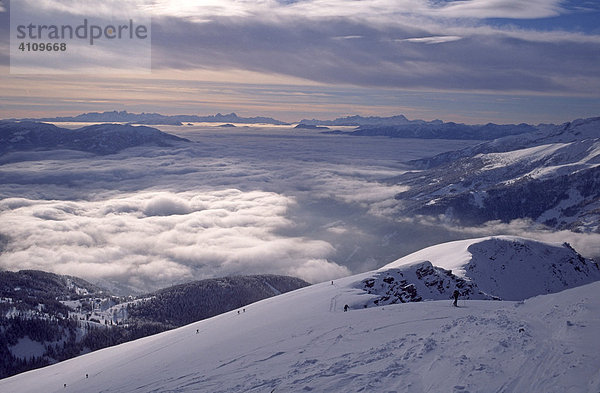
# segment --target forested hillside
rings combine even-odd
[[[119,344],[174,328],[240,307],[268,297],[306,286],[308,283],[293,277],[268,275],[260,276],[242,276],[203,280],[164,289],[152,294],[136,297],[118,297],[82,279],[39,271],[30,270],[17,272],[0,272],[0,354],[0,378],[58,362],[92,351]]]

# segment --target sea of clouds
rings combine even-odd
[[[299,276],[312,281],[347,274],[348,269],[327,260],[327,256],[332,253],[332,246],[326,242],[299,237],[278,236],[276,230],[293,225],[285,216],[288,205],[294,203],[291,199],[274,193],[257,191],[243,192],[234,188],[218,191],[174,193],[170,192],[143,192],[94,201],[33,200],[21,198],[9,198],[0,202],[3,224],[10,229],[8,249],[2,256],[2,267],[9,269],[41,269],[84,277],[126,279],[126,285],[136,288],[155,287],[186,280],[243,273],[259,273],[266,272]]]
[[[324,135],[314,131],[293,131],[289,128],[243,128],[227,130],[214,127],[187,126],[162,128],[193,140],[170,147],[139,147],[104,156],[68,151],[13,153],[0,157],[0,268],[9,270],[36,269],[78,276],[109,287],[118,293],[140,293],[187,281],[229,275],[270,273],[296,276],[311,282],[320,282],[379,267],[408,253],[439,242],[498,233],[524,232],[531,227],[523,223],[490,225],[479,228],[458,228],[422,219],[399,219],[394,215],[399,202],[393,197],[406,187],[385,180],[406,171],[405,161],[468,145],[473,142],[390,139]],[[591,252],[598,239],[570,233],[558,236]],[[557,238],[554,234],[546,233],[544,239]]]

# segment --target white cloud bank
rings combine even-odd
[[[499,234],[517,234],[544,240],[568,241],[586,256],[600,256],[600,234],[544,233],[529,222],[493,223],[477,228],[458,228],[439,219],[396,221],[399,202],[394,196],[406,186],[386,181],[408,169],[402,162],[468,146],[473,142],[344,137],[290,129],[254,128],[225,130],[221,128],[187,126],[170,128],[196,142],[177,148],[140,147],[104,157],[64,151],[4,154],[0,170],[0,268],[9,270],[38,269],[77,276],[125,290],[147,291],[185,281],[236,274],[276,273],[298,276],[314,283],[377,268],[418,249],[445,241]]]
[[[349,270],[327,260],[334,248],[327,242],[299,237],[278,236],[277,231],[295,225],[284,217],[289,205],[295,203],[292,199],[273,193],[256,191],[246,192],[230,189],[226,190],[198,193],[144,192],[101,201],[48,201],[12,198],[0,201],[0,219],[10,240],[4,253],[0,254],[0,266],[10,270],[37,269],[78,276],[93,280],[122,281],[126,278],[125,285],[138,290],[147,290],[182,281],[235,274],[268,273],[295,275],[311,282],[323,281],[349,274]]]
[[[381,247],[381,238],[395,231],[389,219],[397,203],[393,196],[405,188],[382,180],[399,174],[404,168],[399,159],[409,160],[464,145],[462,141],[426,142],[401,140],[340,138],[307,131],[274,128],[232,129],[187,127],[171,127],[182,135],[198,142],[174,148],[141,147],[106,156],[93,156],[65,151],[6,154],[0,168],[0,234],[11,238],[0,257],[0,268],[12,270],[39,269],[78,276],[144,291],[184,281],[235,274],[273,273],[295,275],[312,282],[324,281],[384,264],[402,255],[394,241]]]

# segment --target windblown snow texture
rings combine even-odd
[[[494,260],[504,264],[516,252],[511,242],[516,242],[543,253],[548,263],[538,267],[539,272],[555,264],[566,274],[570,266],[574,276],[583,277],[582,264],[562,261],[560,244],[552,246],[519,239],[481,239],[440,245],[402,259],[381,270],[315,285],[245,306],[245,312],[234,311],[157,335],[103,350],[38,370],[0,380],[0,390],[15,392],[148,392],[152,391],[263,392],[467,392],[596,392],[600,390],[600,341],[596,338],[600,327],[600,281],[552,294],[545,294],[546,278],[555,274],[539,276],[527,269],[523,274],[540,296],[518,301],[468,300],[458,308],[452,307],[450,300],[421,302],[364,308],[365,300],[375,298],[358,287],[361,283],[391,269],[397,271],[430,266],[418,260],[446,260],[444,268],[467,281],[472,277],[467,262],[473,260],[478,264],[501,244],[512,250]],[[524,260],[514,264],[540,264],[540,258],[528,259],[538,253],[521,251]],[[351,305],[349,312],[342,312],[345,304]]]

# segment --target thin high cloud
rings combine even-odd
[[[263,2],[224,2],[218,7],[201,2],[191,3],[168,2],[159,4],[154,21],[154,67],[187,69],[199,67],[214,69],[241,69],[292,76],[322,83],[420,89],[594,94],[600,83],[596,70],[600,51],[600,36],[559,30],[539,31],[511,26],[494,26],[486,24],[486,18],[541,18],[566,13],[558,1],[509,2],[503,1],[475,1],[432,3],[417,1],[391,2],[387,1],[331,2],[302,1],[289,4],[267,1]]]
[[[529,1],[511,0],[472,0],[468,1],[451,1],[429,2],[430,7],[428,12],[433,14],[438,13],[446,17],[461,18],[498,18],[529,19],[544,18],[556,16],[567,12],[560,4],[564,2],[560,0],[533,0]]]
[[[424,43],[427,44],[436,44],[449,42],[456,41],[463,38],[459,36],[431,36],[429,37],[424,37],[410,38],[400,39],[397,41],[404,42]]]
[[[168,0],[155,2],[153,8],[158,14],[192,18],[198,17],[206,21],[215,15],[228,16],[263,16],[267,18],[271,18],[283,15],[304,15],[317,18],[346,17],[362,18],[368,20],[373,20],[393,22],[398,20],[397,15],[440,16],[454,18],[506,18],[529,19],[556,16],[567,11],[561,5],[561,0],[534,0],[525,2],[518,0],[475,0],[459,1],[383,0],[350,1],[346,0],[335,0],[326,2],[315,0],[296,1],[292,2],[271,0],[263,1],[235,1],[231,0],[219,1],[197,1]]]
[[[554,28],[551,22],[566,15],[594,15],[599,11],[584,9],[568,2],[548,1],[404,1],[378,0],[356,1],[165,1],[141,9],[152,14],[152,76],[131,75],[136,88],[122,88],[133,82],[122,77],[111,80],[61,77],[50,81],[53,86],[38,85],[36,80],[17,81],[14,77],[3,77],[6,94],[0,107],[4,117],[44,116],[49,113],[66,114],[121,108],[131,111],[153,111],[171,113],[204,113],[233,111],[247,115],[266,114],[292,122],[310,116],[331,118],[354,113],[389,115],[400,112],[412,118],[442,119],[463,122],[561,122],[595,115],[600,79],[597,69],[600,58],[600,37],[590,21],[580,30],[566,19]],[[488,102],[500,94],[527,100],[525,105],[512,106],[508,102],[483,105],[481,99],[470,99],[472,93],[483,96]],[[311,97],[290,96],[273,100],[269,93],[276,91],[300,90],[299,86],[311,86]],[[97,50],[95,63],[109,66],[122,60],[107,57]],[[268,90],[245,94],[250,85],[271,84]],[[8,13],[0,13],[0,31],[9,29]],[[369,96],[374,93],[391,98],[375,103]],[[332,88],[338,89],[331,97],[323,98],[318,95]],[[428,94],[446,97],[444,102],[423,97]],[[1,51],[0,63],[8,65],[7,51]],[[9,47],[7,34],[0,47]],[[414,94],[419,94],[419,103],[415,104]]]
[[[121,16],[127,16],[133,18],[149,12],[150,0],[126,0],[126,2],[119,0],[104,0],[100,2],[93,0],[18,0],[19,2],[24,3],[24,7],[43,13],[47,15],[56,13],[61,14],[67,14],[85,17],[102,18],[113,18]],[[122,15],[118,14],[125,13]]]

